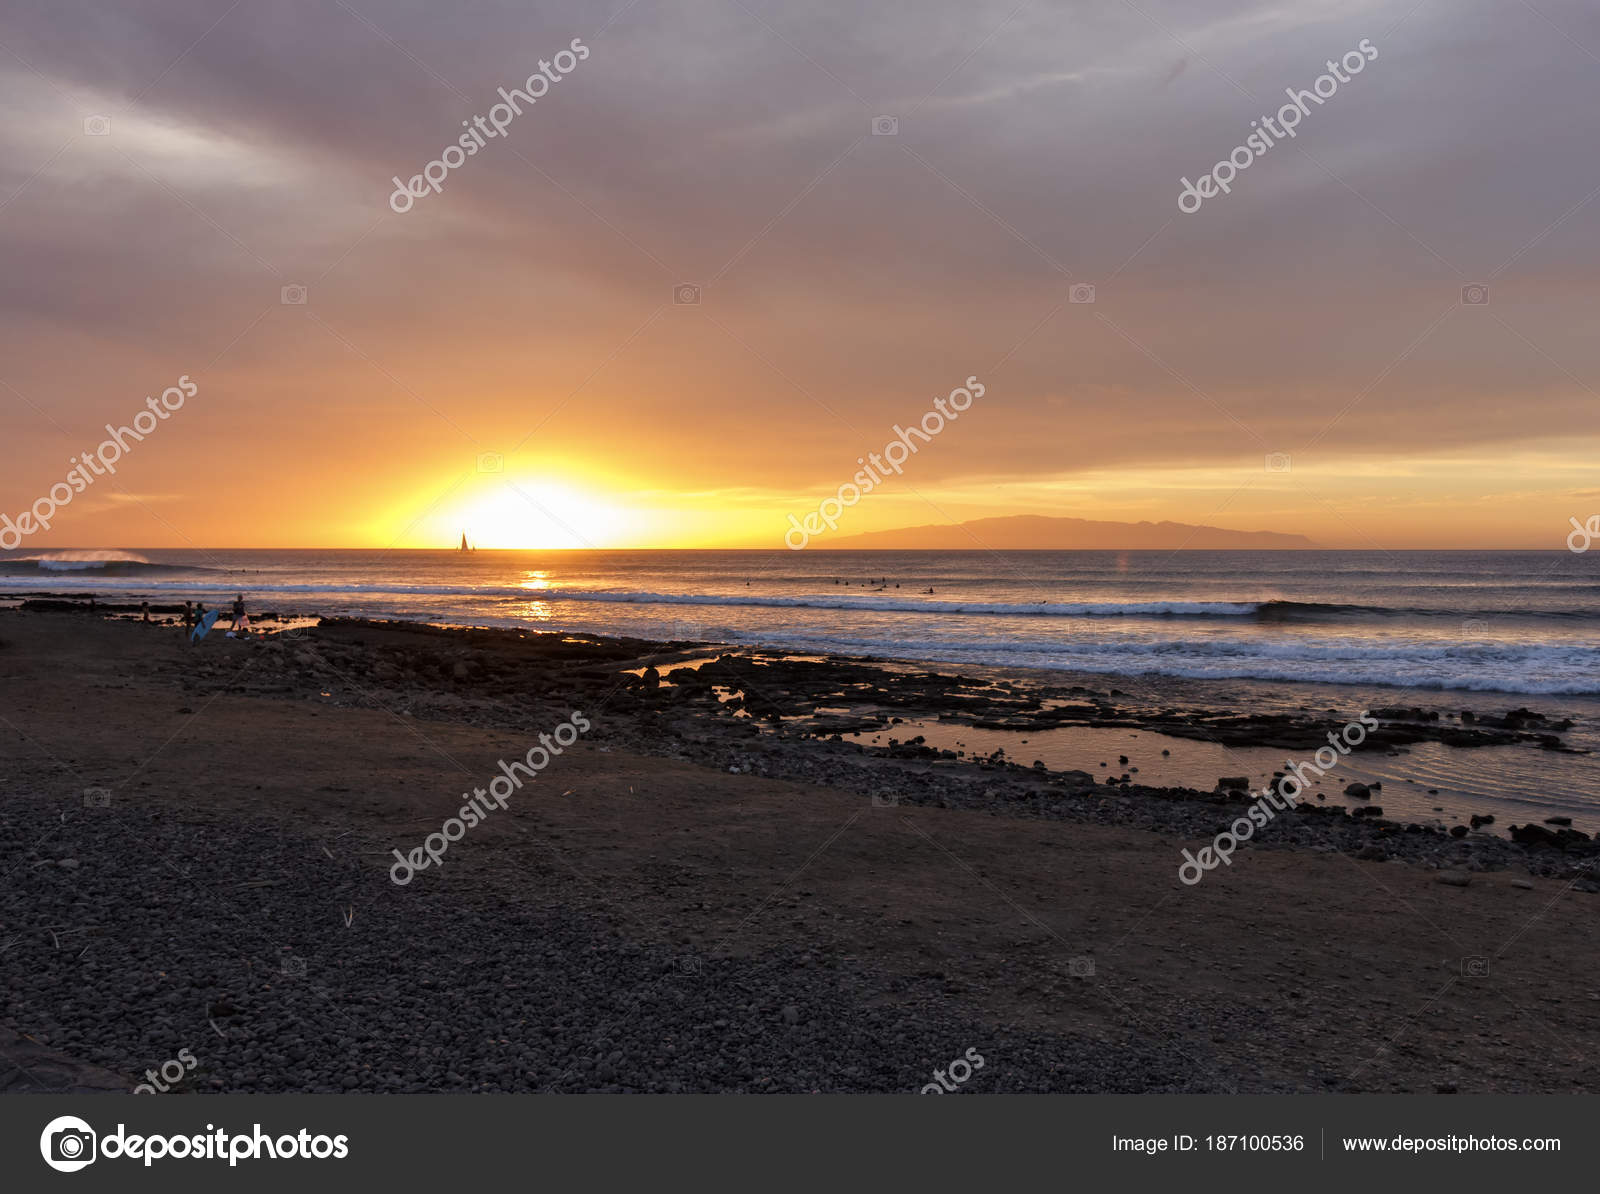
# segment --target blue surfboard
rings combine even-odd
[[[192,634],[191,641],[196,643],[202,639],[217,621],[220,611],[208,611],[201,619]]]

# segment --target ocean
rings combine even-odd
[[[509,626],[710,641],[960,665],[1125,676],[1274,681],[1528,695],[1600,696],[1600,553],[1484,551],[1102,552],[574,551],[147,550],[14,552],[0,560],[0,593],[91,593],[109,600],[203,600],[214,606],[242,590],[252,611],[399,618],[456,625]]]

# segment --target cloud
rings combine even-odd
[[[1583,425],[1600,382],[1585,300],[1596,283],[1593,63],[1600,18],[1575,0],[1544,3],[1549,24],[1489,0],[1396,13],[1382,4],[1270,3],[1026,6],[995,2],[840,10],[704,0],[629,6],[467,4],[459,8],[292,0],[272,7],[147,0],[91,10],[34,0],[19,6],[6,34],[0,244],[13,266],[0,279],[0,376],[85,435],[155,377],[209,366],[203,410],[184,419],[184,453],[263,455],[233,480],[269,486],[269,460],[327,486],[340,474],[302,449],[308,426],[335,440],[380,436],[397,470],[529,433],[570,455],[603,454],[653,488],[742,492],[822,481],[886,425],[970,372],[994,371],[985,416],[927,474],[1029,480],[1112,464],[1218,466],[1275,449],[1381,462],[1470,449],[1491,453]],[[392,177],[413,175],[478,114],[575,36],[591,39],[594,55],[406,217],[386,211]],[[1199,214],[1177,212],[1178,177],[1206,171],[1282,100],[1366,36],[1380,58]],[[5,399],[0,436],[33,443],[38,415]],[[138,483],[176,494],[177,451]],[[1460,307],[1463,284],[1488,281],[1488,307]],[[1061,302],[1074,281],[1096,284],[1094,305]],[[671,304],[679,282],[703,287],[698,308]],[[287,283],[309,286],[303,311],[278,302]],[[900,118],[896,136],[870,135],[878,113]],[[89,114],[110,115],[110,136],[84,135]]]

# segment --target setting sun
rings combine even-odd
[[[472,546],[487,549],[572,549],[612,547],[629,542],[635,535],[638,516],[624,507],[565,482],[507,474],[490,476],[457,504],[448,503],[418,526],[418,538],[442,545],[453,545],[463,532]]]

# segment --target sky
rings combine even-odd
[[[1600,9],[1581,0],[998,1],[794,5],[758,0],[455,3],[10,0],[0,33],[0,537],[32,511],[19,547],[451,546],[465,530],[481,547],[768,546],[831,497],[837,535],[1014,513],[1179,522],[1304,534],[1326,547],[1557,547],[1595,511],[1600,338],[1592,334],[1600,241]],[[1240,147],[1331,62],[1346,64],[1327,99],[1302,98],[1294,133]],[[1228,187],[1183,211],[1184,185],[1213,174]],[[957,417],[923,422],[961,386],[974,395]],[[857,472],[898,439],[899,471]],[[99,446],[146,409],[149,434]],[[183,378],[194,391],[174,410],[158,397]],[[539,94],[505,106],[500,88]]]

